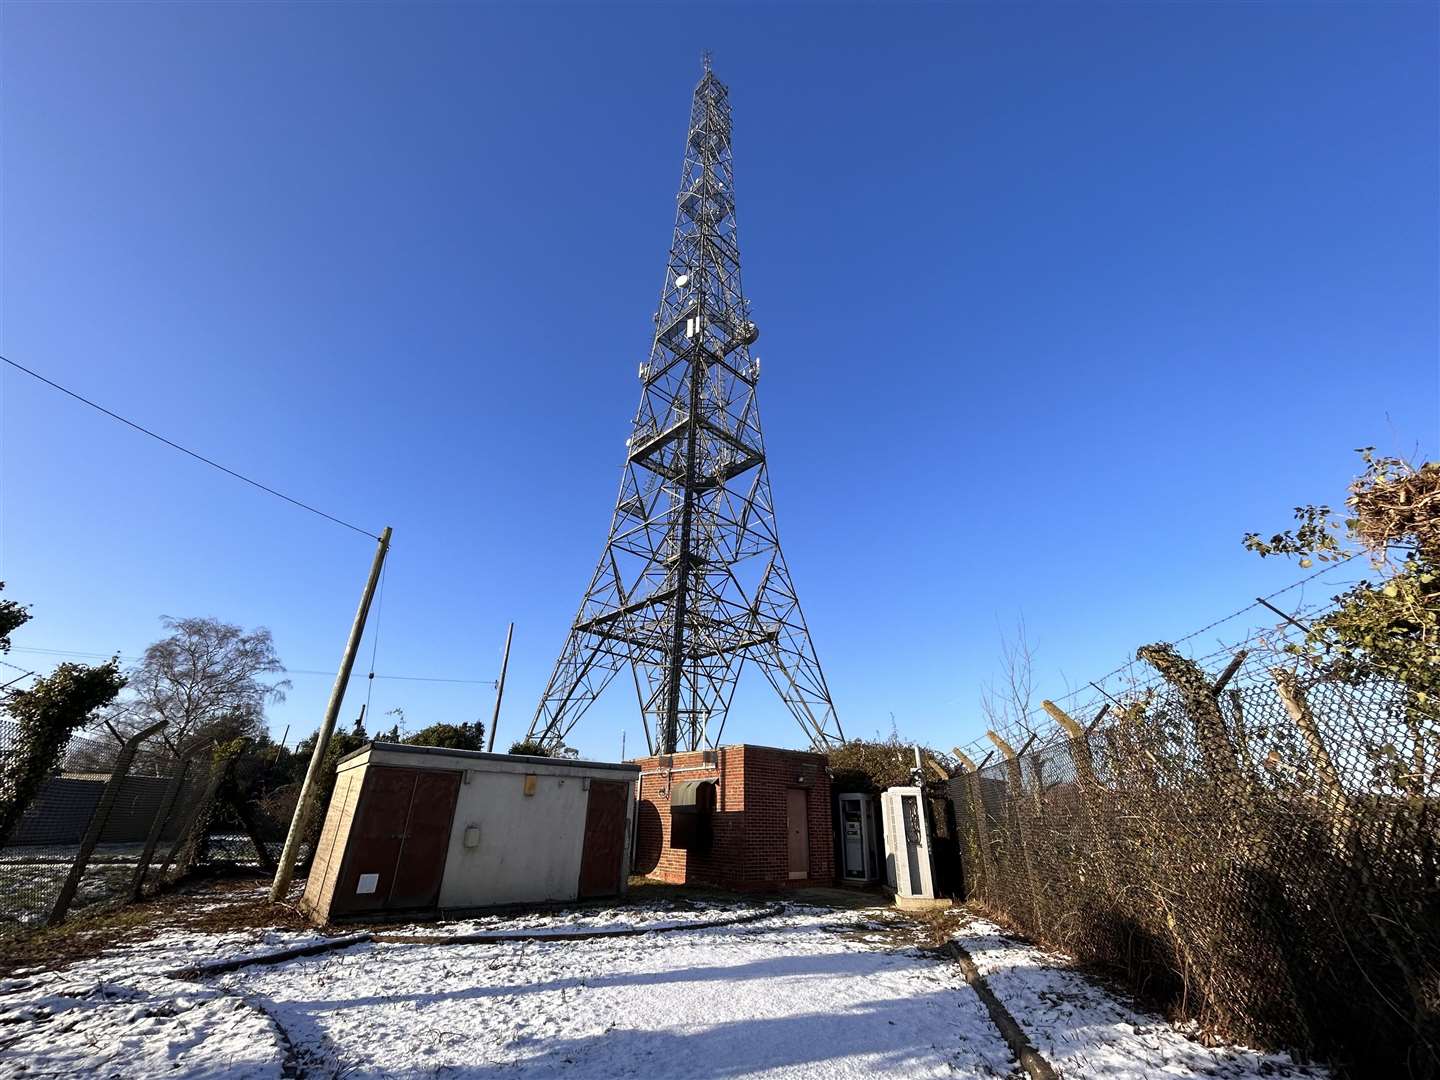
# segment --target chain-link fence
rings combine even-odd
[[[277,747],[239,755],[231,765],[223,792],[226,796],[213,806],[208,828],[196,856],[198,862],[228,865],[272,875],[285,841],[299,787],[298,782],[290,782],[278,765],[282,757]],[[301,865],[308,865],[309,846],[302,844],[299,850]]]
[[[1352,686],[1264,675],[1237,689],[1221,689],[1184,662],[1168,674],[1168,691],[1114,709],[1089,731],[1056,709],[1062,728],[1039,749],[1017,754],[1005,744],[994,764],[964,771],[950,782],[968,894],[1039,940],[1122,974],[1134,985],[1219,1034],[1264,1044],[1297,1047],[1383,1075],[1436,1075],[1440,1055],[1440,719],[1435,708],[1391,685]]]
[[[136,899],[149,890],[188,872],[208,851],[218,792],[234,763],[217,759],[208,745],[184,756],[175,753],[158,730],[123,737],[106,733],[79,733],[70,740],[58,769],[46,778],[0,849],[0,932],[61,921],[69,909],[99,902]],[[0,717],[0,754],[13,754],[18,750],[18,727],[13,721]]]

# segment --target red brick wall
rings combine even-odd
[[[707,763],[702,752],[675,754],[666,768],[656,756],[635,761],[642,768],[635,854],[635,871],[669,882],[710,884],[739,889],[768,889],[834,883],[834,862],[830,786],[825,755],[740,744],[719,749]],[[705,854],[670,848],[669,792],[674,783],[700,779],[715,779],[717,788],[710,850]],[[791,787],[806,790],[810,864],[808,878],[793,880],[789,876],[787,828],[787,792]]]
[[[746,880],[767,887],[834,883],[834,851],[830,786],[825,755],[746,746],[747,855]],[[809,877],[795,880],[789,879],[788,827],[788,791],[793,788],[805,790],[808,816]]]

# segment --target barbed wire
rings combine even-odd
[[[1364,553],[1356,551],[1328,563],[1311,573],[1265,596],[1260,597],[1228,614],[1169,642],[1173,646],[1182,645],[1253,610],[1266,607],[1267,603],[1349,563]],[[1140,661],[1131,659],[1099,678],[1048,700],[1057,705],[1075,707],[1072,703],[1091,689],[1089,703],[1097,705],[1102,698],[1112,704],[1116,699],[1104,688],[1117,676],[1133,672]],[[1298,629],[1286,623],[1280,627],[1257,627],[1236,643],[1222,643],[1215,651],[1190,659],[1201,668],[1223,656],[1232,656],[1264,635],[1279,632],[1277,643],[1293,636]],[[1042,705],[1033,707],[1012,722],[1029,737],[1041,746],[1046,745],[1060,729]],[[1135,694],[1158,688],[1164,679],[1153,672],[1142,680],[1131,680],[1130,685],[1120,692]],[[958,747],[973,757],[990,752],[994,747],[983,734]],[[1304,616],[1313,619],[1336,606],[1334,600],[1316,605],[1298,607],[1292,617]],[[1031,727],[1030,721],[1043,719],[1041,724]]]
[[[1264,602],[1277,598],[1351,561],[1362,553],[1354,552],[1307,575],[1288,585],[1254,601],[1181,637],[1167,642],[1173,646],[1179,646],[1254,609],[1264,606]],[[1127,662],[1095,681],[1104,684],[1112,677],[1129,669],[1134,661]],[[1083,687],[1054,699],[1058,702],[1069,700],[1083,691]],[[1232,646],[1227,645],[1209,658],[1216,656]]]

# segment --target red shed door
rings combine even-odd
[[[332,909],[336,915],[386,909],[433,907],[437,901],[449,843],[450,827],[459,787],[459,773],[378,766],[368,767]]]
[[[614,895],[619,892],[624,871],[623,863],[628,804],[626,783],[591,779],[590,784],[578,889],[579,897]]]
[[[433,908],[438,901],[449,844],[453,814],[457,799],[460,775],[456,772],[418,771],[388,904],[390,908]]]
[[[335,914],[371,911],[386,907],[404,837],[404,829],[417,774],[415,770],[372,765],[367,768],[354,823],[351,828],[344,868],[336,887],[332,910]]]

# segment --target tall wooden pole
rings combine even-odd
[[[491,722],[487,750],[493,753],[503,695],[514,626],[513,620],[509,625],[503,654],[502,667],[497,686],[497,695]]]
[[[272,885],[270,900],[275,903],[284,900],[290,886],[301,843],[308,824],[316,786],[362,638],[369,610],[378,582],[392,533],[391,527],[387,526],[382,531],[370,572],[352,627],[307,771]]]

